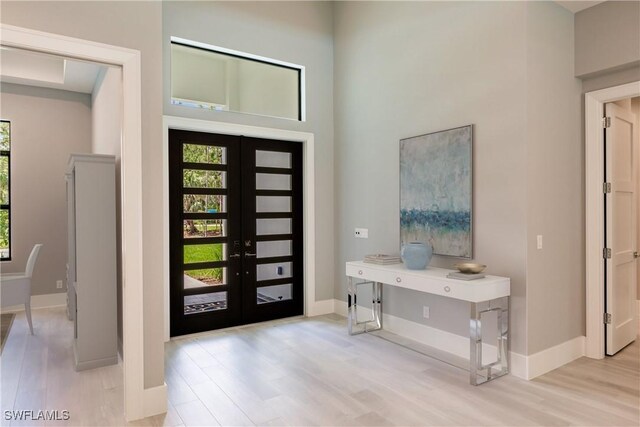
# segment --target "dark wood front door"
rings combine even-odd
[[[171,336],[179,335],[303,314],[302,148],[300,143],[176,130],[169,130],[170,271],[170,294]]]

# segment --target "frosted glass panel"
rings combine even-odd
[[[256,189],[261,190],[291,190],[291,175],[285,174],[269,174],[257,173],[256,176]]]
[[[256,166],[259,167],[286,168],[291,168],[291,153],[280,152],[272,151],[268,151],[256,150]]]
[[[262,264],[257,265],[257,280],[259,281],[275,279],[284,278],[288,278],[292,276],[292,262],[284,262],[286,263]],[[277,273],[280,266],[282,270],[282,274]]]
[[[288,256],[292,255],[292,245],[290,240],[286,240],[282,241],[273,241],[257,242],[257,258],[275,257],[284,256]]]
[[[290,234],[292,231],[292,219],[257,219],[256,224],[257,235],[287,234]]]
[[[287,196],[256,196],[256,212],[291,212],[291,197]]]

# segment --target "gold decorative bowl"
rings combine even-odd
[[[453,266],[456,268],[462,273],[469,274],[474,274],[481,273],[486,267],[486,265],[475,263],[458,263]]]

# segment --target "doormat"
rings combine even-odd
[[[1,353],[7,338],[12,325],[13,321],[15,317],[15,313],[9,313],[5,314],[1,314],[0,317],[0,353]]]

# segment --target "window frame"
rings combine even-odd
[[[12,261],[12,247],[11,224],[12,226],[11,217],[11,183],[12,185],[11,173],[11,121],[9,120],[0,119],[0,123],[8,123],[9,131],[9,150],[0,150],[0,157],[7,157],[8,191],[8,197],[7,204],[0,204],[0,211],[7,210],[8,228],[8,256],[6,257],[0,255],[0,262],[8,261]]]
[[[237,58],[266,64],[283,68],[294,70],[298,72],[298,115],[297,119],[277,116],[266,116],[286,120],[292,120],[302,122],[306,122],[305,67],[301,65],[278,60],[248,53],[209,44],[195,41],[175,36],[171,36],[169,46],[174,44],[206,51]],[[245,114],[257,116],[265,116],[261,114],[250,113],[239,111],[233,111],[222,108],[216,108],[216,104],[206,104],[196,101],[192,101],[175,98],[170,95],[170,104],[199,108],[207,108],[216,111],[229,111],[241,114]]]

